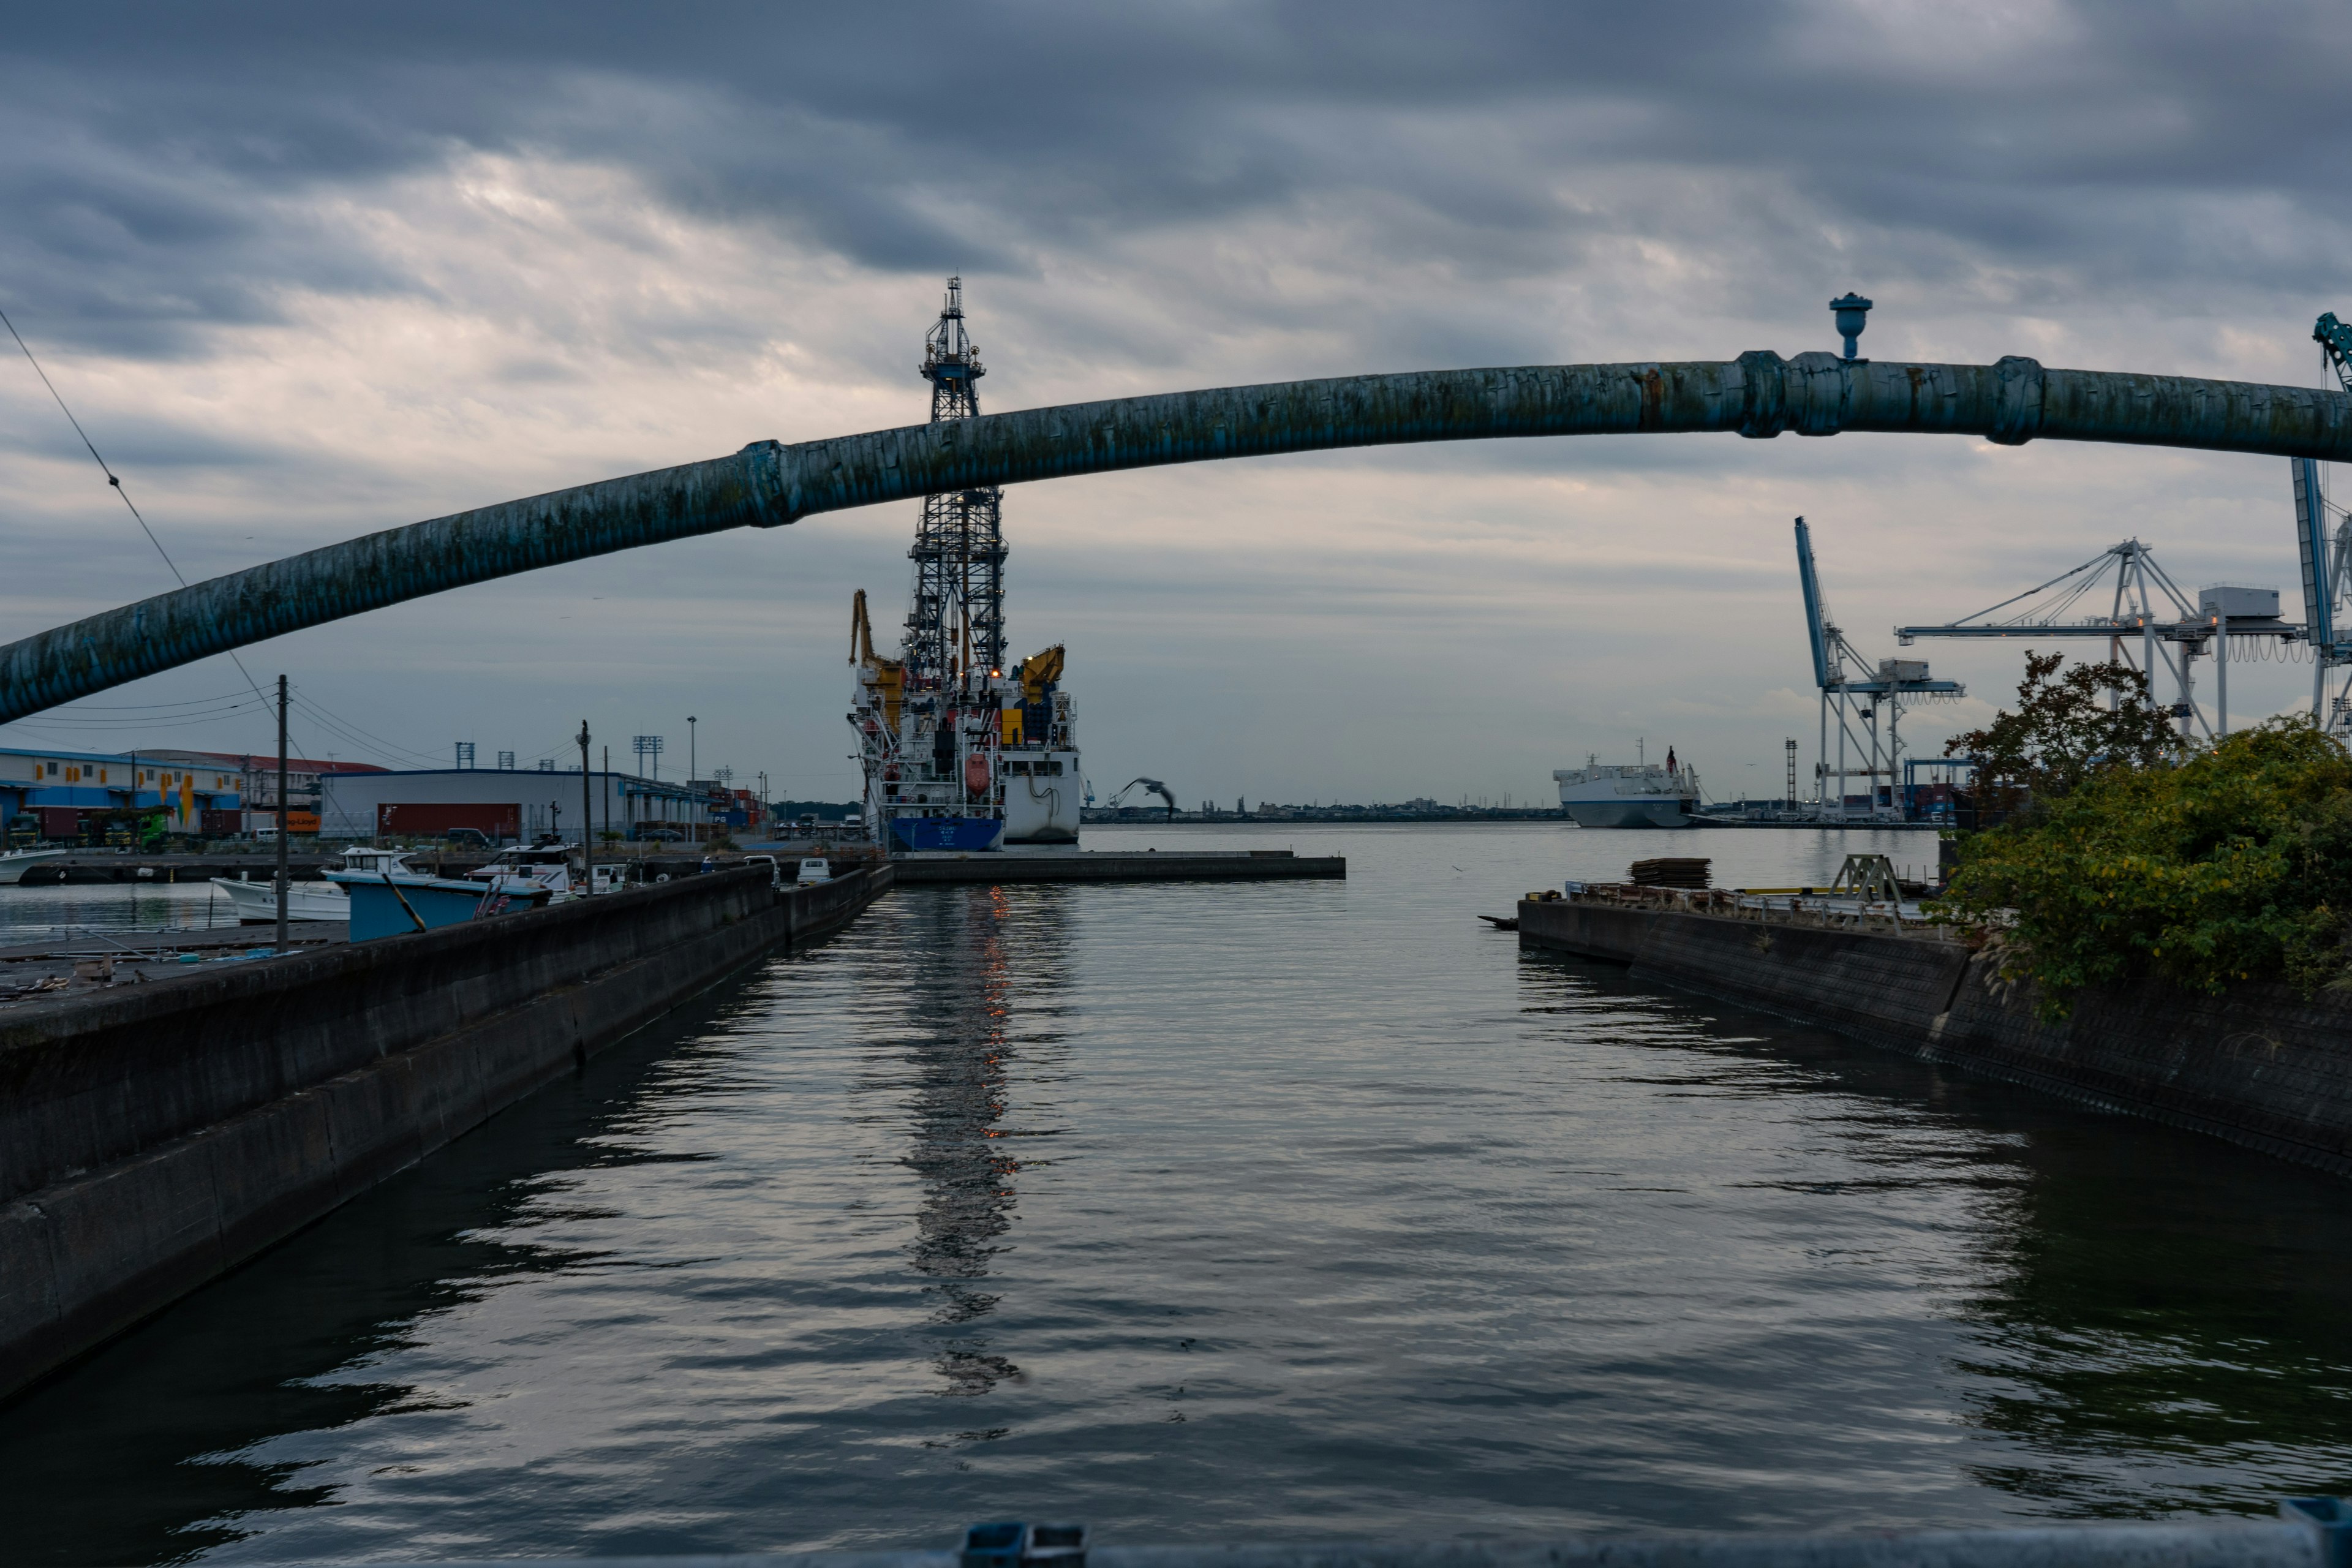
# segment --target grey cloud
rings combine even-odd
[[[2085,3],[2057,39],[1970,68],[1890,58],[1831,12],[1768,7],[1329,6],[706,8],[653,17],[634,6],[413,7],[361,16],[313,7],[152,8],[97,35],[37,18],[9,47],[11,173],[0,177],[0,260],[17,297],[41,298],[78,342],[182,353],[190,326],[271,320],[278,287],[393,293],[422,285],[306,232],[294,195],[436,166],[461,149],[545,152],[631,167],[679,209],[772,225],[870,268],[1024,273],[1042,249],[1085,252],[1142,233],[1311,204],[1325,220],[1354,220],[1385,256],[1456,256],[1468,277],[1539,274],[1601,237],[1648,231],[1644,174],[1666,187],[1696,169],[1758,190],[1748,238],[1780,270],[1843,225],[1859,259],[1948,284],[1979,251],[2061,272],[2042,288],[2091,290],[2122,277],[2167,279],[2186,295],[2222,276],[2289,291],[2331,286],[2343,237],[2333,186],[2347,147],[2334,108],[2352,38],[2344,16],[2315,5],[2170,8]],[[2267,193],[2303,243],[2196,219],[2248,192]],[[1690,243],[1722,243],[1699,214],[1679,213]],[[1435,329],[1404,342],[1420,357],[1454,346]],[[1622,176],[1579,205],[1604,166]]]

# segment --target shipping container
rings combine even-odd
[[[472,828],[493,840],[520,841],[522,830],[520,806],[513,803],[384,803],[377,805],[377,833],[379,837],[436,837],[455,828]],[[295,814],[298,824],[301,814]]]

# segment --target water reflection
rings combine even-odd
[[[998,1259],[1011,1249],[1021,1172],[1042,1160],[1020,1152],[1024,1141],[1052,1137],[1055,1130],[1011,1124],[1012,1076],[1027,1052],[1054,1046],[1058,1036],[1035,1032],[1038,1022],[1053,1020],[1067,980],[1066,889],[971,888],[931,900],[911,914],[908,947],[927,960],[909,973],[901,1053],[912,1075],[906,1080],[909,1141],[902,1163],[919,1177],[922,1194],[908,1253],[938,1302],[928,1320],[941,1339],[933,1359],[949,1396],[975,1396],[1024,1373],[1013,1361],[992,1350],[985,1321],[999,1305]],[[1028,1026],[1025,1041],[1014,1037],[1015,996]]]
[[[2341,1333],[2352,1291],[2352,1220],[2339,1179],[2294,1170],[2218,1142],[2121,1116],[2094,1117],[2024,1090],[1630,980],[1622,968],[1530,952],[1519,966],[1523,1005],[1587,1028],[1597,1011],[1616,1010],[1618,1038],[1673,1054],[1683,1071],[1720,1089],[1749,1078],[1780,1106],[1799,1088],[1813,1108],[1806,1125],[1835,1139],[1853,1163],[1881,1174],[1888,1205],[1944,1182],[1960,1199],[1943,1217],[1973,1263],[1965,1289],[1939,1294],[1936,1312],[1962,1329],[1961,1349],[1949,1359],[1958,1420],[1994,1444],[1991,1456],[1961,1465],[1964,1473],[2045,1513],[2114,1518],[2243,1510],[2276,1495],[2352,1490],[2352,1363]]]
[[[308,1464],[267,1456],[270,1440],[284,1434],[361,1429],[372,1421],[433,1407],[433,1396],[402,1380],[347,1374],[432,1340],[442,1323],[519,1275],[566,1273],[596,1261],[548,1221],[550,1202],[590,1169],[647,1163],[613,1131],[637,1113],[642,1095],[706,1047],[685,1042],[740,1005],[740,988],[728,986],[499,1117],[497,1136],[461,1138],[414,1172],[365,1194],[296,1242],[275,1249],[0,1411],[0,1466],[14,1500],[5,1559],[9,1564],[166,1563],[268,1532],[275,1518],[339,1503],[335,1480],[313,1485]]]
[[[1979,1328],[1966,1397],[1971,1422],[2029,1450],[2029,1462],[1976,1469],[1984,1483],[2070,1513],[2119,1517],[2150,1510],[2214,1511],[2243,1506],[2248,1491],[2340,1493],[2352,1486],[2352,1373],[2343,1339],[2346,1303],[2352,1300],[2352,1222],[2336,1178],[2285,1179],[2272,1163],[2222,1145],[2120,1121],[2094,1127],[2062,1122],[2039,1130],[2016,1151],[2023,1184],[2012,1226],[1985,1241],[2000,1266],[1992,1285],[1961,1309]],[[2124,1464],[2147,1479],[2127,1491],[2114,1483]]]

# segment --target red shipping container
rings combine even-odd
[[[55,839],[79,839],[81,835],[81,812],[76,807],[39,807],[37,811],[44,837]]]
[[[242,829],[243,812],[235,809],[220,810],[207,808],[201,811],[199,825],[201,834],[207,837],[237,835]]]
[[[377,832],[380,837],[435,837],[459,827],[477,829],[491,838],[521,839],[520,807],[516,804],[380,803],[377,815]]]

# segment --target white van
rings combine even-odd
[[[832,879],[828,860],[821,857],[802,858],[799,863],[796,881],[801,887],[828,882]]]

